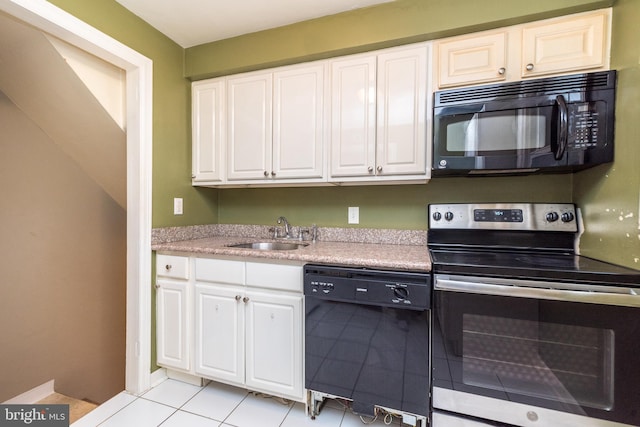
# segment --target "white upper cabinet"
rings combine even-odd
[[[331,146],[331,177],[339,177],[360,176],[368,174],[374,175],[376,134],[376,71],[377,63],[375,55],[365,55],[334,60],[331,64],[332,74],[332,81]]]
[[[301,66],[282,67],[266,73],[253,73],[227,78],[228,151],[227,178],[230,183],[252,182],[269,183],[284,180],[322,180],[324,176],[325,124],[325,95],[324,75],[325,63],[314,63]]]
[[[237,180],[249,180],[264,179],[271,173],[272,145],[272,73],[258,72],[227,78],[227,177],[228,181]]]
[[[507,53],[508,31],[502,30],[495,32],[480,33],[474,37],[464,37],[444,40],[435,45],[436,54],[439,59],[438,64],[439,87],[441,88],[466,84],[504,81],[507,77]]]
[[[225,136],[224,99],[225,83],[224,79],[215,79],[202,82],[195,82],[192,86],[192,179],[194,184],[205,183],[220,183],[224,178],[224,161],[225,147],[224,140]]]
[[[274,72],[273,77],[274,92],[273,107],[273,154],[271,176],[278,179],[323,178],[324,174],[325,126],[325,74],[326,62],[294,67],[286,67]]]
[[[609,8],[515,26],[439,40],[434,45],[435,78],[437,87],[442,88],[505,81],[516,81],[524,78],[589,71],[606,70],[609,66],[609,58],[611,9]]]
[[[523,77],[532,77],[555,73],[603,68],[608,65],[609,51],[609,38],[608,34],[609,22],[611,18],[610,9],[546,21],[523,26],[522,31],[522,50],[521,73]]]
[[[430,102],[428,55],[429,45],[425,43],[398,48],[388,49],[365,55],[356,55],[331,61],[332,69],[331,157],[330,162],[330,182],[365,182],[407,180],[426,180],[430,177],[427,165],[428,143],[427,120]]]
[[[427,45],[423,44],[413,48],[390,49],[378,55],[377,62],[378,77],[376,174],[380,176],[399,175],[422,175],[427,179],[426,160],[427,142],[426,125],[427,109],[427,84],[428,80],[427,57]]]

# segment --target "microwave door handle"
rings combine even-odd
[[[557,148],[555,154],[555,160],[561,160],[565,153],[568,139],[568,108],[565,99],[563,95],[558,95],[556,98],[556,103],[558,104],[559,116],[559,120],[558,143]]]

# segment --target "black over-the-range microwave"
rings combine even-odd
[[[546,172],[551,173],[571,172],[613,161],[616,70],[554,77],[441,91],[435,93],[433,129],[433,176],[460,175],[484,175]]]

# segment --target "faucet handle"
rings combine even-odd
[[[298,238],[300,241],[304,241],[304,233],[305,233],[309,234],[310,232],[309,228],[307,228],[299,227]]]

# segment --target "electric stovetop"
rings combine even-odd
[[[432,260],[432,271],[437,274],[472,275],[488,277],[496,277],[627,286],[640,284],[640,271],[627,268],[576,254],[574,249],[578,232],[579,214],[574,204],[522,203],[461,204],[435,204],[429,206],[430,216],[428,244]]]
[[[496,277],[566,281],[627,286],[640,284],[640,271],[633,270],[587,257],[568,253],[540,253],[521,251],[510,251],[498,252],[475,250],[435,250],[430,251],[434,273],[465,275],[475,275]]]

